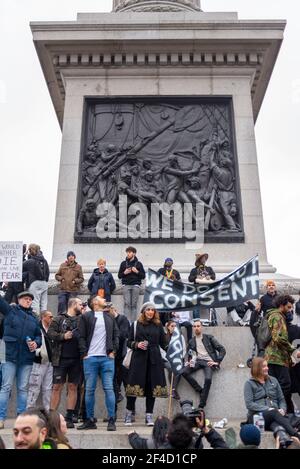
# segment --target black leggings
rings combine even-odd
[[[147,396],[146,397],[146,413],[151,413],[152,415],[153,411],[155,402],[155,398]],[[127,407],[126,405],[127,410],[134,412],[135,411],[135,407],[136,397],[127,397]]]
[[[265,429],[270,431],[274,431],[279,425],[283,427],[289,435],[294,436],[297,432],[297,430],[291,425],[288,417],[284,416],[282,416],[280,412],[276,409],[272,409],[274,410],[263,411],[263,416],[265,420]]]

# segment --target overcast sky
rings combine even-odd
[[[77,12],[109,12],[112,7],[112,0],[0,0],[0,147],[1,169],[0,197],[1,203],[0,240],[21,240],[25,242],[35,242],[41,245],[46,256],[51,260],[60,153],[61,133],[34,47],[29,26],[30,21],[54,21],[75,20]],[[300,74],[299,29],[300,3],[296,0],[202,0],[202,10],[207,11],[239,11],[239,19],[287,19],[288,23],[283,44],[256,126],[257,147],[268,255],[269,261],[283,274],[300,277],[299,249],[300,229],[299,203],[300,199],[300,160],[299,156],[300,112]]]

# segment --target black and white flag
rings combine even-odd
[[[171,280],[150,269],[147,271],[144,302],[151,302],[156,306],[157,310],[162,312],[191,310],[196,306],[202,306],[208,308],[233,307],[252,299],[259,298],[259,267],[258,256],[255,256],[231,273],[222,279],[208,284],[201,284],[193,285],[186,283]]]
[[[184,339],[182,335],[178,323],[171,337],[167,352],[166,357],[170,364],[174,375],[178,375],[183,368],[184,364],[184,346],[183,341]]]

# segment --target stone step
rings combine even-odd
[[[100,421],[97,424],[98,430],[92,430],[80,431],[76,429],[68,429],[68,436],[71,446],[75,449],[129,449],[128,435],[130,432],[135,430],[139,435],[145,438],[149,437],[152,432],[152,428],[146,427],[143,421],[139,420],[130,427],[126,427],[122,420],[117,420],[117,432],[107,432],[106,428],[107,424]],[[0,431],[0,435],[3,439],[7,448],[13,448],[12,429],[14,420],[7,420],[4,429]],[[275,449],[273,434],[270,432],[265,432],[262,436],[261,448],[268,449]],[[240,426],[240,422],[236,420],[230,419],[226,428],[233,427],[237,436],[237,444],[240,444],[239,436]],[[225,429],[216,429],[225,439]],[[205,438],[203,440],[205,448],[210,448]],[[216,421],[212,420],[212,424]]]

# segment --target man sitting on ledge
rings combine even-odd
[[[193,324],[193,328],[195,335],[189,342],[188,347],[188,354],[189,360],[182,372],[182,376],[190,383],[194,390],[200,394],[200,400],[199,407],[204,408],[206,405],[212,381],[213,370],[218,369],[225,356],[226,352],[225,348],[211,335],[203,334],[202,325],[201,320],[195,320]],[[200,369],[203,369],[205,378],[204,383],[203,389],[196,380],[191,375]]]

